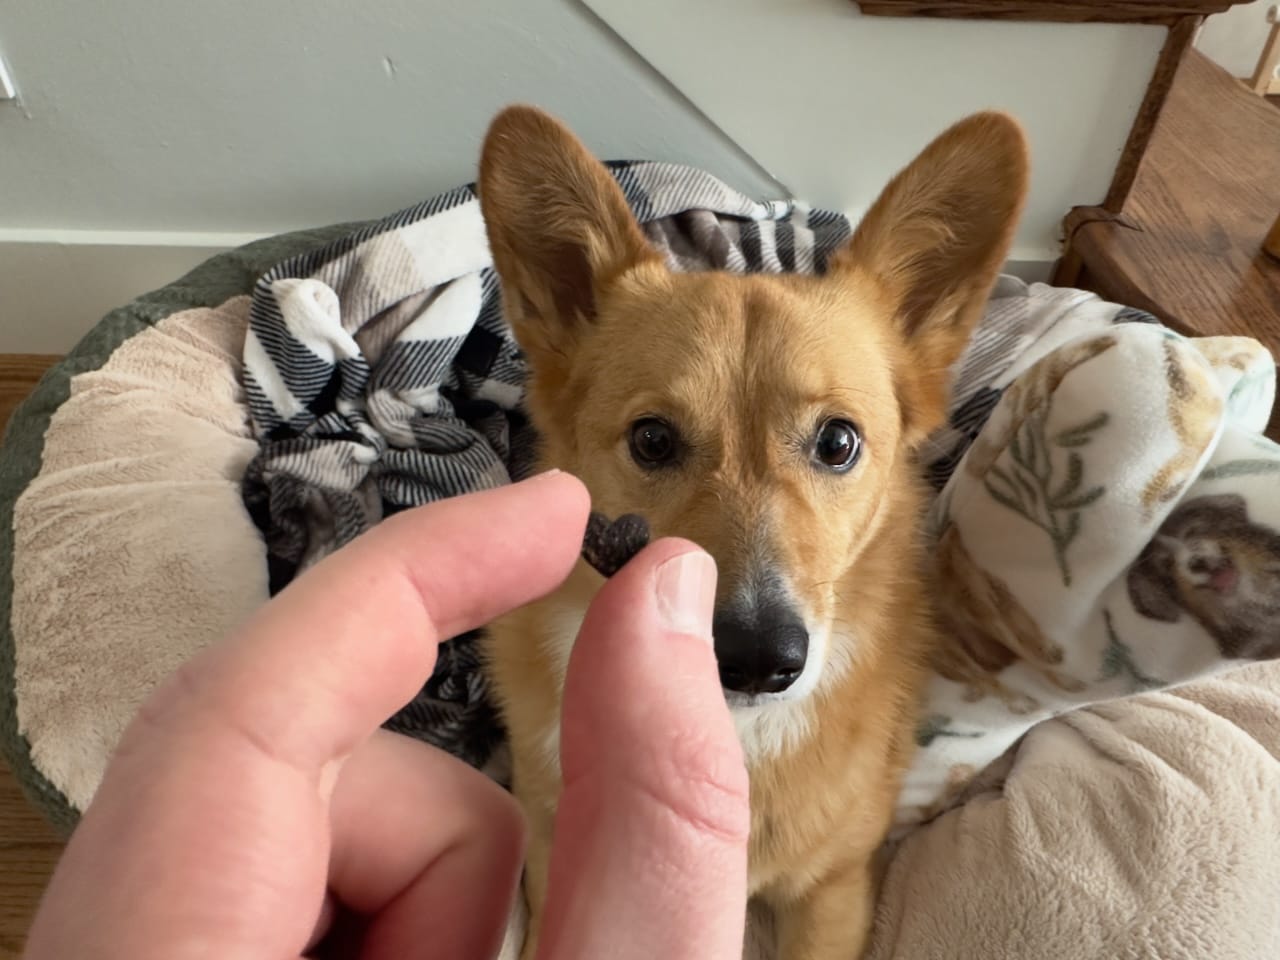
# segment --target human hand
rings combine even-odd
[[[589,505],[584,488],[566,475],[546,475],[495,491],[446,501],[393,517],[300,577],[228,640],[198,655],[156,690],[128,728],[54,875],[28,939],[27,960],[75,958],[282,958],[335,946],[334,917],[355,914],[359,936],[350,955],[366,958],[491,957],[501,941],[521,867],[523,826],[513,799],[484,776],[436,749],[378,728],[417,692],[433,668],[437,644],[555,589],[576,562]],[[606,956],[739,960],[746,901],[747,780],[741,753],[720,688],[709,636],[715,568],[691,543],[666,539],[650,546],[600,589],[574,649],[565,692],[562,755],[565,777],[555,845],[540,957],[556,960]],[[673,601],[654,592],[678,567],[688,574]]]

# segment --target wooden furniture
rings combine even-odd
[[[1268,9],[1267,19],[1272,25],[1252,77],[1247,81],[1254,92],[1260,95],[1280,94],[1280,78],[1276,77],[1277,68],[1280,68],[1280,7],[1273,6]]]
[[[1192,335],[1231,334],[1254,336],[1280,357],[1280,263],[1262,252],[1263,241],[1280,211],[1280,112],[1198,52],[1191,51],[1181,66],[1124,208],[1119,213],[1095,206],[1072,209],[1065,221],[1065,250],[1053,282],[1094,290],[1105,298],[1148,310],[1174,329]],[[1280,439],[1280,417],[1273,413],[1269,435]]]
[[[1132,23],[1167,26],[1168,32],[1144,97],[1140,105],[1101,207],[1113,213],[1120,213],[1129,195],[1140,163],[1148,148],[1153,130],[1164,107],[1176,70],[1191,48],[1197,32],[1205,17],[1248,0],[1076,0],[854,0],[865,15],[996,19],[1057,22]]]
[[[1189,16],[1200,18],[1224,11],[1242,0],[855,0],[863,14],[881,16],[924,16],[950,18],[1006,19],[1066,22],[1146,23],[1170,26]]]
[[[0,760],[0,960],[19,960],[30,923],[62,849],[62,841],[40,814],[28,804],[8,768]],[[13,411],[58,357],[25,355],[0,355],[0,429],[6,426]]]

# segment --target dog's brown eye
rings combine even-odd
[[[674,428],[666,422],[658,418],[645,418],[635,422],[632,426],[630,436],[630,449],[633,459],[640,465],[647,468],[658,467],[669,463],[674,459],[677,452],[677,440]]]
[[[852,467],[859,458],[862,446],[860,437],[855,427],[847,421],[832,418],[823,423],[818,432],[815,443],[815,455],[819,462],[835,471],[843,471]]]

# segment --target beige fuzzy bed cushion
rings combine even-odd
[[[211,258],[185,276],[106,315],[41,382],[8,423],[0,459],[0,750],[27,794],[58,827],[70,829],[92,795],[120,731],[154,682],[192,650],[215,639],[266,597],[265,549],[240,500],[240,477],[253,450],[239,371],[251,292],[258,277],[273,264],[321,247],[359,226],[347,224],[267,238]]]
[[[216,308],[177,312],[123,343],[101,367],[72,377],[68,396],[49,420],[40,472],[17,501],[13,513],[13,587],[10,629],[15,637],[13,684],[18,730],[28,743],[32,762],[77,811],[89,803],[117,737],[150,689],[197,649],[220,638],[267,598],[265,555],[261,540],[241,503],[240,479],[256,448],[248,429],[237,371],[249,300],[240,296]]]

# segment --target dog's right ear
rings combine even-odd
[[[850,242],[829,261],[833,272],[854,271],[870,277],[885,294],[906,347],[905,361],[897,374],[905,434],[913,446],[945,421],[950,390],[950,369],[967,344],[1009,250],[1028,190],[1029,162],[1022,128],[1009,116],[994,112],[973,114],[942,133],[892,179],[858,225]]]
[[[608,171],[566,127],[536,108],[515,105],[502,111],[491,124],[482,149],[478,190],[493,260],[503,285],[506,310],[516,338],[541,376],[567,372],[567,358],[585,327],[595,321],[600,293],[610,281],[643,261],[660,259],[639,228],[619,187]]]

